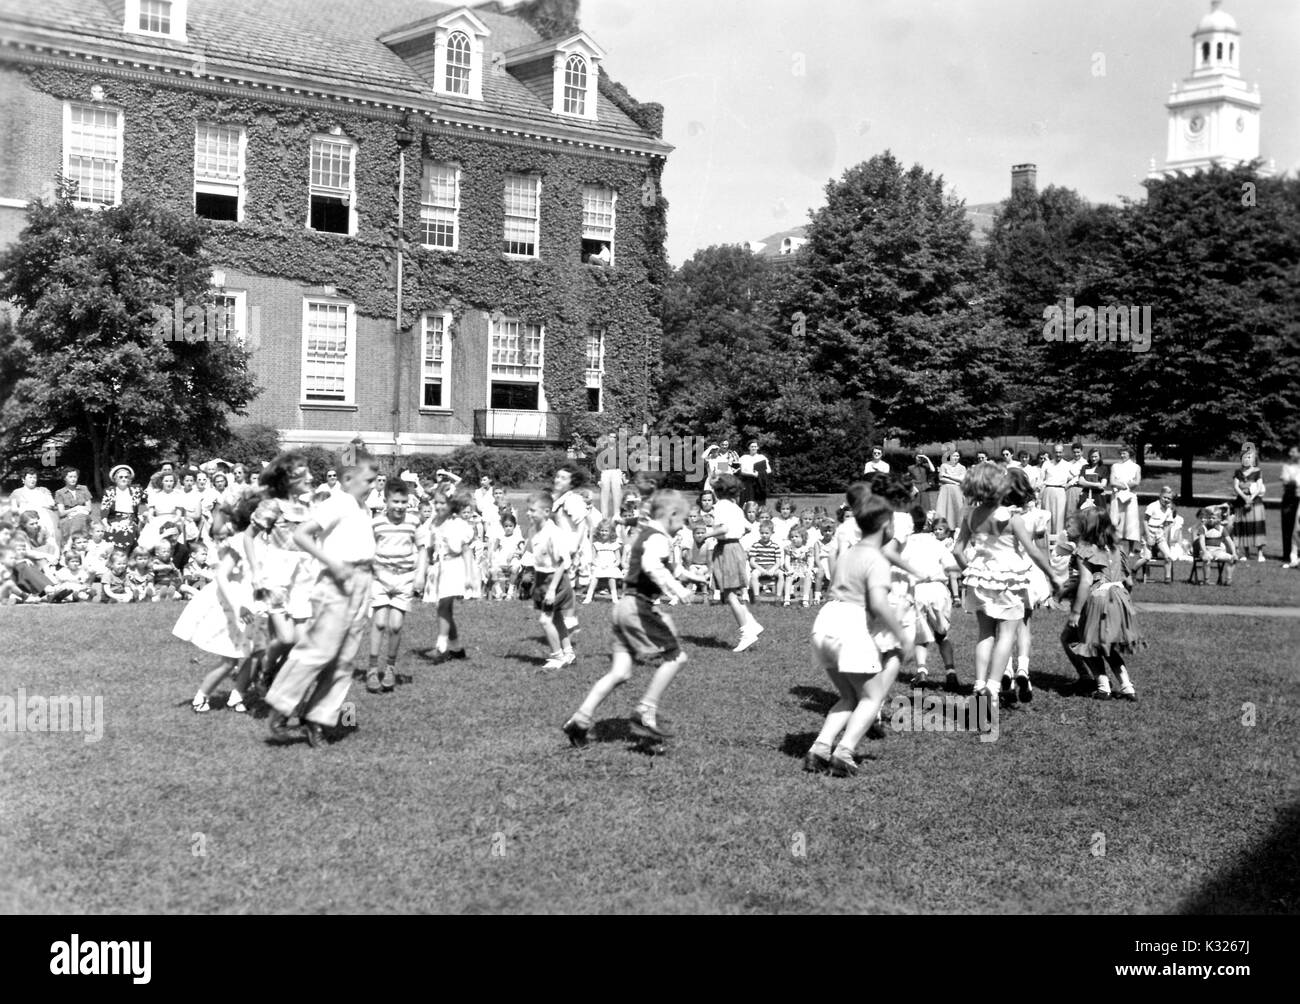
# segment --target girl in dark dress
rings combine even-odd
[[[1261,471],[1257,463],[1257,453],[1253,443],[1248,442],[1243,445],[1241,456],[1241,465],[1233,474],[1233,535],[1242,559],[1249,560],[1253,552],[1257,554],[1260,562],[1265,561],[1265,509],[1263,500],[1265,488]]]
[[[1109,480],[1110,471],[1108,466],[1102,463],[1101,452],[1094,448],[1088,452],[1087,461],[1079,477],[1079,486],[1082,491],[1079,504],[1080,509],[1105,506],[1109,502],[1106,490]]]

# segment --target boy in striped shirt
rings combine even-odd
[[[405,614],[409,611],[414,594],[414,584],[419,573],[418,565],[426,561],[427,548],[418,546],[417,534],[424,531],[408,516],[410,499],[407,484],[395,478],[384,486],[385,510],[371,520],[376,544],[371,609],[371,641],[369,665],[366,674],[366,687],[369,692],[392,691],[396,683],[396,666]],[[386,651],[386,658],[382,679],[379,670],[379,657]]]
[[[762,582],[771,581],[775,583],[775,596],[779,598],[782,594],[783,578],[781,567],[782,548],[773,540],[774,528],[772,522],[765,520],[758,525],[759,539],[750,546],[748,554],[751,568],[749,585],[751,602],[758,602]]]

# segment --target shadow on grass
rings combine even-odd
[[[820,687],[797,685],[789,689],[789,693],[800,701],[800,708],[824,716],[839,699],[839,695]]]
[[[797,759],[802,759],[816,740],[818,732],[800,732],[798,733],[787,733],[779,747],[779,751],[786,756]]]
[[[596,742],[625,742],[636,741],[637,737],[632,733],[629,721],[624,718],[607,718],[594,723],[589,736],[590,740]]]
[[[1291,914],[1300,910],[1300,802],[1285,808],[1272,832],[1235,867],[1214,877],[1175,909],[1176,914],[1205,915],[1216,914]]]
[[[712,635],[682,635],[681,640],[697,647],[730,650],[734,647],[734,642],[729,642]]]
[[[504,655],[504,658],[511,661],[520,662],[535,667],[541,667],[548,661],[546,657],[527,655],[512,652]]]

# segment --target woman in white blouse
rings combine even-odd
[[[1141,478],[1141,469],[1131,458],[1131,451],[1126,447],[1120,449],[1118,462],[1111,467],[1109,483],[1113,493],[1110,505],[1110,517],[1115,527],[1116,537],[1123,552],[1130,554],[1137,549],[1137,545],[1142,537],[1142,527],[1136,490]]]

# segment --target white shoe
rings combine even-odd
[[[1259,563],[1266,563],[1266,558],[1262,552],[1258,554],[1257,559]]]
[[[742,652],[753,646],[757,642],[759,635],[763,629],[760,625],[755,629],[746,629],[741,632],[738,644],[732,651],[736,653]]]
[[[562,663],[564,666],[576,664],[577,660],[576,652],[571,651],[564,656]]]
[[[541,669],[546,672],[558,670],[569,664],[563,653],[551,656],[544,664]]]

